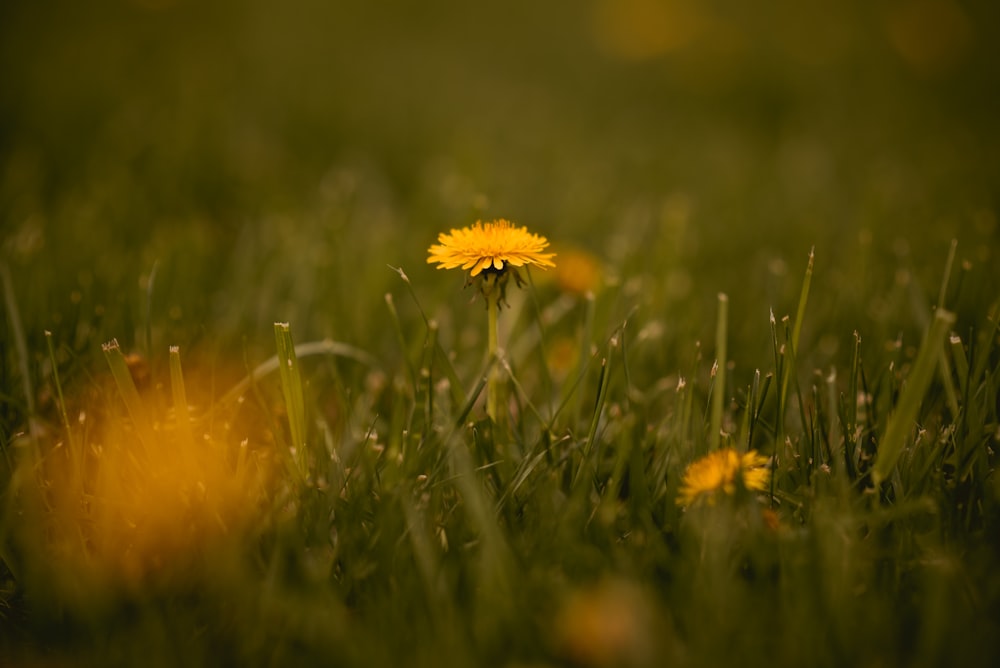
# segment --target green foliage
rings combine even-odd
[[[1000,481],[995,474],[1000,424],[1000,273],[997,213],[997,10],[986,2],[823,3],[806,11],[793,2],[629,2],[393,3],[293,1],[283,9],[255,0],[245,3],[132,2],[56,10],[9,2],[0,12],[0,280],[0,664],[494,666],[805,665],[995,665],[1000,618]],[[552,240],[557,268],[528,274],[497,315],[498,358],[489,356],[489,312],[459,272],[429,268],[425,252],[440,231],[501,215]],[[765,493],[736,489],[683,508],[676,502],[687,466],[719,445],[768,456],[773,476]],[[499,387],[504,421],[486,418],[490,382]]]

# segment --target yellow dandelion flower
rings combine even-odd
[[[544,268],[556,266],[551,259],[555,254],[542,252],[550,244],[545,237],[529,232],[526,227],[517,227],[506,220],[500,219],[485,224],[478,220],[473,226],[452,230],[448,233],[441,233],[438,238],[439,243],[430,247],[427,263],[438,264],[439,269],[461,268],[470,271],[470,276],[474,277],[487,270],[503,271],[508,265],[515,267],[533,265]]]
[[[725,448],[711,453],[689,465],[685,473],[677,501],[679,506],[687,506],[702,498],[707,498],[711,503],[719,491],[731,496],[736,492],[738,480],[742,480],[742,486],[748,490],[761,491],[765,490],[769,484],[770,476],[767,466],[768,458],[761,456],[754,450],[741,455],[733,448]]]
[[[474,225],[439,234],[437,243],[429,248],[428,264],[437,264],[439,269],[459,268],[470,271],[469,276],[485,298],[488,315],[488,355],[491,360],[499,360],[501,356],[498,340],[498,316],[500,305],[505,300],[505,291],[511,275],[519,286],[523,283],[517,268],[533,265],[544,269],[556,266],[552,259],[556,254],[544,252],[550,243],[545,237],[529,232],[526,227],[517,227],[503,218],[487,223],[477,221]],[[494,424],[501,424],[503,416],[501,393],[502,389],[501,364],[492,364],[487,391],[487,412]]]

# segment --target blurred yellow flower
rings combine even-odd
[[[17,509],[23,519],[11,531],[25,555],[31,555],[30,572],[64,604],[87,606],[94,591],[110,591],[117,586],[131,588],[152,582],[199,576],[209,556],[223,554],[232,546],[243,544],[264,521],[272,479],[269,450],[234,436],[232,427],[242,431],[250,425],[231,425],[228,419],[219,419],[208,432],[183,428],[176,413],[154,409],[153,402],[143,398],[142,403],[156,418],[146,440],[137,433],[132,420],[113,410],[109,412],[96,408],[81,413],[78,437],[46,448],[47,455],[37,463],[26,458],[18,476],[20,493]]]
[[[532,265],[544,268],[556,266],[551,260],[554,254],[542,252],[550,244],[545,237],[528,232],[527,227],[516,227],[506,220],[500,219],[485,224],[478,220],[473,226],[452,230],[448,233],[441,233],[438,238],[439,243],[430,247],[427,263],[438,264],[439,269],[461,268],[470,271],[470,276],[474,277],[487,270],[503,271],[507,265],[517,267]]]
[[[562,291],[583,295],[597,290],[601,284],[603,271],[600,262],[596,257],[584,250],[575,248],[564,249],[560,248],[560,262],[554,273],[555,282]]]
[[[711,18],[705,13],[703,5],[695,0],[599,0],[592,5],[591,16],[592,29],[597,43],[610,55],[627,61],[641,61],[678,51],[692,44],[711,27]]]
[[[711,453],[689,465],[684,475],[677,502],[681,506],[688,506],[702,498],[707,498],[711,504],[719,491],[731,496],[736,492],[738,479],[742,481],[742,486],[749,490],[762,491],[767,488],[770,478],[767,466],[768,458],[761,456],[754,450],[741,455],[733,448],[725,448]]]
[[[655,610],[648,593],[635,584],[626,581],[608,580],[578,590],[567,599],[555,619],[554,638],[558,653],[572,665],[585,667],[653,665],[658,643],[668,640],[656,620]]]
[[[945,74],[960,65],[971,52],[975,36],[975,25],[956,0],[912,0],[908,2],[894,3],[886,15],[886,32],[890,44],[908,65],[919,74],[928,75]]]

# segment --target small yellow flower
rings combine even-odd
[[[720,490],[729,496],[736,492],[738,478],[742,480],[742,486],[749,490],[762,491],[767,488],[769,481],[768,458],[761,456],[754,450],[741,455],[733,448],[725,448],[711,453],[689,465],[685,473],[677,501],[679,506],[687,506],[702,498],[707,498],[711,504]]]
[[[441,233],[438,238],[439,243],[430,247],[427,263],[438,264],[439,269],[461,268],[470,271],[470,276],[474,277],[487,270],[503,271],[509,265],[515,267],[533,265],[544,268],[556,266],[551,259],[555,254],[542,252],[549,244],[546,238],[536,234],[529,233],[526,227],[516,227],[506,220],[500,219],[485,224],[478,220],[473,226],[452,230],[448,233]]]

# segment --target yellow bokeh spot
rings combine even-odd
[[[654,654],[655,639],[653,607],[644,592],[632,583],[616,580],[609,580],[578,590],[566,600],[555,620],[555,639],[558,653],[575,665],[598,667],[602,666],[647,665]]]
[[[220,442],[210,437],[186,439],[177,434],[159,433],[153,443],[141,444],[120,421],[111,425],[94,461],[93,472],[93,507],[91,521],[91,553],[97,561],[118,571],[130,581],[137,581],[149,574],[180,564],[218,540],[242,532],[260,506],[264,469],[247,451],[248,445]]]
[[[592,12],[592,24],[594,37],[598,45],[611,56],[627,61],[642,61],[676,51],[685,47],[699,37],[706,29],[707,19],[696,3],[689,0],[596,0]]]
[[[889,42],[911,69],[922,75],[936,75],[946,73],[958,65],[969,52],[974,36],[973,25],[958,3],[953,0],[910,0],[896,5],[886,14],[886,29]]]
[[[38,460],[24,459],[18,472],[19,522],[15,529],[16,539],[27,556],[24,565],[45,582],[60,600],[86,605],[93,592],[135,588],[163,579],[198,577],[206,557],[227,546],[238,545],[263,525],[272,480],[269,450],[233,435],[224,423],[191,423],[191,429],[179,429],[170,412],[160,415],[152,434],[141,440],[126,412],[113,404],[111,412],[99,418],[100,409],[87,410],[87,427],[71,441],[42,445],[43,454]]]
[[[553,278],[560,289],[566,292],[583,295],[597,291],[601,284],[604,272],[600,262],[595,256],[584,250],[575,248],[560,249],[559,254],[560,261],[552,273]]]

